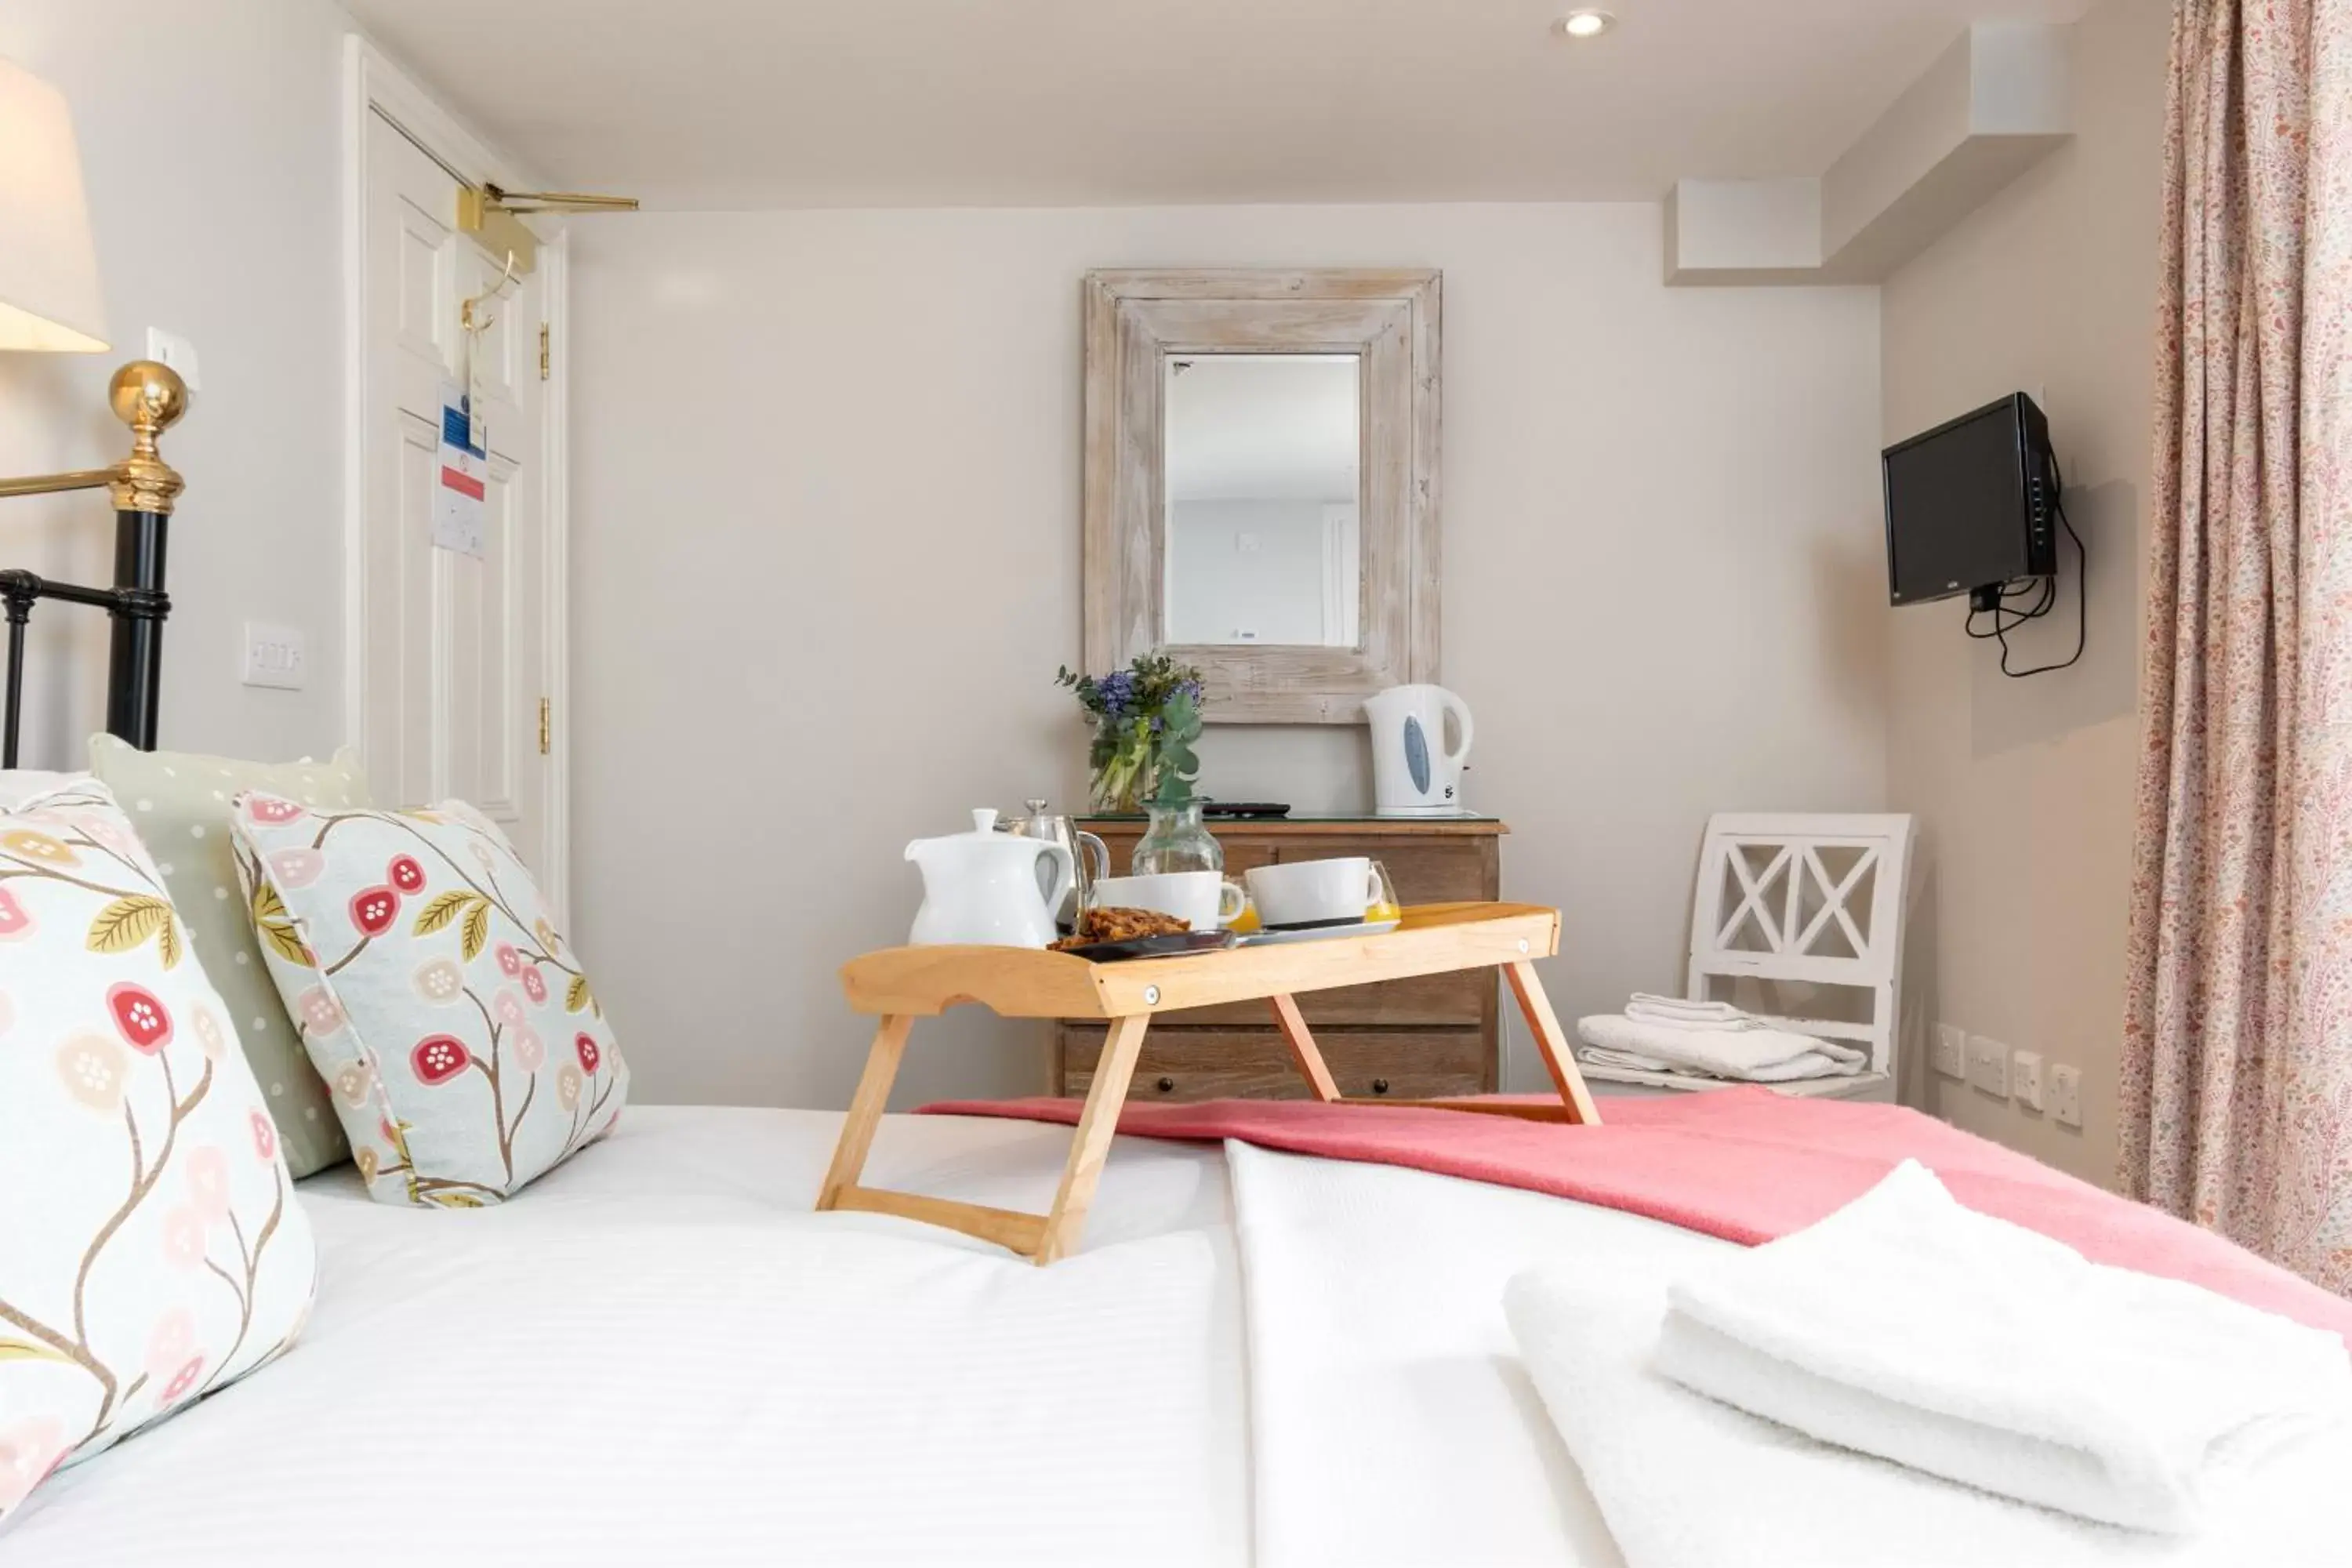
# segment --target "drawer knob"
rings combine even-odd
[[[1172,1078],[1162,1076],[1156,1080],[1156,1089],[1162,1094],[1172,1092],[1175,1087]]]
[[[1373,1080],[1371,1085],[1373,1092],[1377,1095],[1386,1095],[1390,1089],[1390,1082],[1384,1078],[1378,1078]]]

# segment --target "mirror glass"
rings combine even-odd
[[[1356,647],[1360,644],[1362,565],[1360,519],[1360,354],[1198,353],[1164,354],[1164,640],[1175,645],[1276,645]]]

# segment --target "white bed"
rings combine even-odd
[[[1405,1170],[1217,1145],[1118,1141],[1079,1255],[1045,1269],[957,1234],[886,1216],[808,1212],[840,1119],[831,1112],[631,1109],[617,1133],[496,1210],[453,1214],[371,1204],[346,1172],[300,1188],[321,1240],[323,1283],[310,1330],[287,1359],[42,1487],[0,1534],[0,1568],[316,1568],[317,1563],[698,1567],[738,1563],[1258,1564],[1263,1568],[1622,1564],[1618,1544],[1531,1382],[1503,1317],[1504,1286],[1525,1267],[1568,1263],[1651,1288],[1727,1244],[1615,1211]],[[1066,1153],[1068,1130],[1007,1121],[888,1117],[870,1167],[877,1184],[1020,1209],[1045,1206]],[[1650,1487],[1651,1451],[1622,1452],[1610,1436],[1595,1474],[1641,1503],[1643,1528],[1704,1508],[1728,1478],[1666,1468]],[[2099,1562],[2227,1563],[2230,1554],[2134,1536]],[[1792,1438],[1758,1428],[1756,1449],[1787,1458]],[[1967,1541],[1938,1541],[1941,1562],[1979,1562]]]

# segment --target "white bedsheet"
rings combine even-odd
[[[1399,1168],[1320,1160],[1227,1143],[1240,1222],[1251,1372],[1258,1561],[1263,1568],[1494,1567],[1535,1563],[1616,1568],[1623,1559],[1526,1371],[1503,1314],[1504,1287],[1516,1273],[1537,1263],[1589,1258],[1594,1267],[1671,1268],[1731,1245],[1613,1210]]]
[[[1082,1255],[1043,1271],[980,1242],[888,1216],[808,1213],[840,1120],[833,1113],[631,1108],[616,1135],[500,1207],[477,1213],[404,1211],[367,1201],[348,1170],[301,1185],[322,1247],[322,1291],[310,1330],[285,1361],[43,1487],[0,1537],[3,1568],[317,1568],[317,1564],[690,1565],[744,1563],[1238,1563],[1249,1558],[1248,1445],[1229,1184],[1216,1147],[1120,1141],[1100,1188]],[[1040,1211],[1049,1204],[1069,1130],[1004,1121],[891,1117],[878,1134],[868,1181]]]

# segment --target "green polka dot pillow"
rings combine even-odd
[[[91,770],[109,786],[155,859],[195,955],[225,1004],[277,1128],[290,1172],[299,1178],[340,1163],[351,1152],[329,1098],[267,973],[241,892],[232,850],[232,803],[243,791],[259,790],[322,808],[368,805],[365,778],[348,752],[323,763],[265,763],[184,752],[142,752],[110,734],[90,742]]]
[[[463,802],[401,812],[317,808],[257,791],[240,798],[235,822],[238,862],[268,968],[331,1097],[372,1195],[387,1202],[467,1208],[499,1202],[610,1131],[626,1099],[627,1070],[579,958],[554,928],[534,881],[498,827]]]

